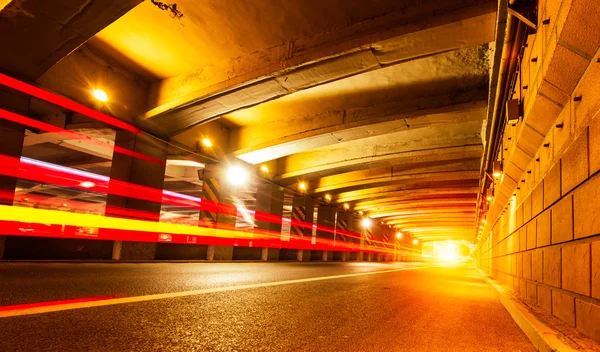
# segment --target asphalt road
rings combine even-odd
[[[26,264],[4,263],[0,268],[0,351],[535,351],[533,347],[473,267],[465,264],[435,267],[429,265],[368,263],[280,263],[158,264]],[[100,296],[112,296],[91,302],[100,306],[89,307],[90,303],[72,300]],[[46,309],[59,309],[51,313]],[[6,316],[7,312],[17,316]]]

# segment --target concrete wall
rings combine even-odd
[[[515,127],[507,127],[504,137],[504,178],[496,188],[496,195],[487,215],[487,222],[476,250],[477,264],[499,282],[515,291],[522,299],[538,306],[600,343],[600,88],[600,55],[598,51],[600,30],[597,17],[589,20],[587,15],[600,13],[600,5],[593,1],[540,1],[540,26],[537,34],[529,37],[520,78],[525,89],[516,88],[516,98],[521,93],[524,100],[524,119]],[[541,24],[544,19],[549,19],[549,23]]]

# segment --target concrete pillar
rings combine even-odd
[[[2,119],[0,119],[0,154],[6,156],[17,159],[21,158],[25,130],[24,126],[19,124]],[[0,85],[0,107],[9,111],[26,115],[28,114],[29,104],[29,97],[6,88]],[[0,191],[2,195],[0,198],[0,204],[5,205],[12,205],[17,178],[13,177],[0,175]],[[7,240],[6,236],[0,236],[0,259],[4,258],[5,249]]]
[[[311,225],[313,222],[314,204],[314,200],[305,196],[294,196],[292,203],[292,213],[290,237],[290,243],[294,244],[295,242],[301,245],[306,245],[306,241],[310,241],[312,234],[312,229]],[[300,249],[283,249],[282,247],[280,258],[286,260],[310,261],[311,257],[310,250]]]
[[[167,156],[167,144],[152,137],[141,133],[137,135],[127,131],[117,131],[115,142],[115,146],[122,147],[157,159],[157,163],[118,153],[113,154],[109,186],[109,195],[107,196],[106,215],[112,216],[123,217],[119,209],[128,209],[143,212],[145,216],[139,216],[142,220],[159,221],[163,186],[164,186],[165,164]],[[151,260],[155,258],[156,242],[138,242],[114,241],[112,256],[113,260]],[[110,194],[111,188],[117,187],[117,181],[122,181],[137,185],[154,188],[157,192],[148,192],[147,195],[151,195],[151,201]],[[139,218],[135,214],[126,216],[130,218]]]
[[[349,239],[347,235],[349,221],[348,221],[350,214],[346,211],[338,211],[336,219],[336,234],[335,241],[336,247],[344,247],[348,243]],[[349,261],[349,252],[344,250],[345,251],[335,251],[333,255],[335,260],[344,261]]]
[[[364,233],[363,229],[361,225],[361,218],[356,214],[350,213],[348,220],[348,231],[354,236],[359,236],[357,237],[348,237],[348,240],[354,248],[359,248],[359,250],[350,252],[348,259],[350,261],[363,261],[363,254],[360,250],[363,246],[362,242],[363,242]]]
[[[270,221],[260,221],[260,212],[267,213],[280,219],[283,213],[284,191],[282,187],[268,182],[262,182],[257,186],[256,205],[256,214],[255,219],[256,229],[267,231],[272,234],[279,234],[279,238],[280,240],[282,224],[280,220],[276,223]],[[261,249],[261,261],[275,261],[279,260],[280,254],[280,249],[272,247],[265,247]]]
[[[208,164],[203,171],[203,198],[210,202],[227,204],[233,206],[232,191],[231,185],[225,181],[226,170],[224,165],[220,164]],[[204,221],[207,225],[217,228],[230,228],[235,227],[236,219],[236,215],[221,213],[210,209],[200,211],[200,220]],[[222,246],[208,245],[207,250],[206,260],[234,260],[234,246]]]
[[[317,225],[326,227],[332,230],[335,226],[335,209],[333,206],[325,204],[319,204],[317,212]],[[329,250],[316,250],[311,253],[311,260],[333,261],[333,251]],[[327,245],[331,245],[333,242],[333,233],[331,232],[319,230],[317,228],[317,241],[320,239],[324,239]]]

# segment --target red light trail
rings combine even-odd
[[[0,219],[0,232],[5,235],[71,238],[82,238],[150,242],[164,242],[188,244],[201,244],[339,251],[390,252],[392,244],[370,239],[376,246],[360,245],[361,235],[350,231],[340,232],[348,241],[306,236],[290,235],[286,241],[280,233],[256,229],[241,231],[233,225],[206,222],[182,217],[176,217],[156,223],[158,215],[155,213],[85,202],[57,197],[46,197],[34,194],[16,195],[12,192],[0,191],[0,199],[15,203],[13,209],[25,204],[59,209],[64,214],[66,210],[77,212],[83,211],[98,214],[104,213],[106,218],[136,219],[139,229],[111,227],[87,226],[84,222],[77,224],[32,222],[27,219]],[[293,226],[336,235],[336,229],[332,227],[294,220],[267,213],[237,208],[233,205],[208,200],[122,181],[91,173],[27,158],[15,158],[0,154],[0,175],[89,192],[102,193],[197,210],[202,210],[236,217],[239,211],[254,214],[254,220],[273,223],[292,222]],[[81,114],[114,127],[138,134],[142,132],[137,127],[63,97],[0,73],[0,84]],[[161,160],[46,123],[0,108],[0,118],[63,137],[67,140],[73,140],[156,164],[165,164]],[[160,232],[148,229],[168,223],[190,226],[190,234]],[[216,231],[225,231],[227,236],[220,232],[218,236],[210,235]]]

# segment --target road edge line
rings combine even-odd
[[[537,318],[524,303],[512,297],[506,293],[506,289],[501,286],[480,270],[478,269],[484,280],[492,290],[516,323],[529,339],[534,346],[538,351],[549,352],[553,351],[568,352],[577,352],[583,350],[574,348],[562,341],[560,337],[569,339],[559,331],[549,326]]]

